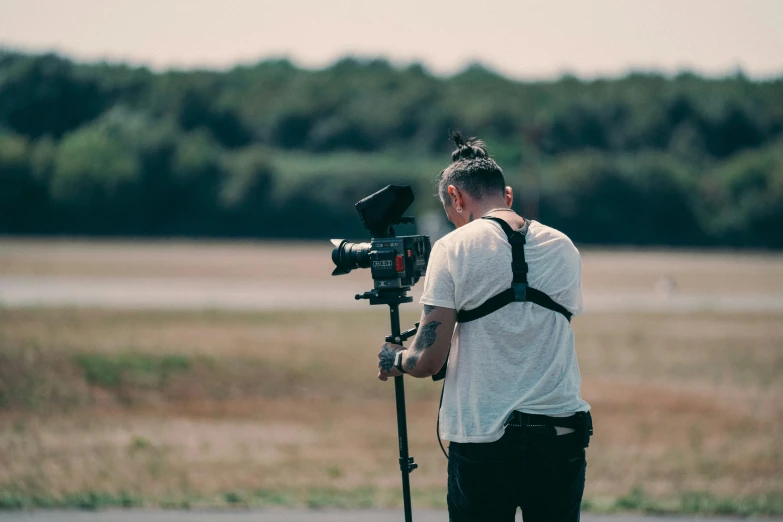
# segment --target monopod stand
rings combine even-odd
[[[394,377],[395,387],[399,450],[399,463],[402,476],[402,484],[405,518],[405,522],[412,522],[412,517],[409,474],[418,467],[413,458],[408,453],[407,424],[403,376]],[[417,332],[418,322],[413,329],[401,332],[400,327],[399,304],[412,302],[412,297],[406,295],[408,288],[391,290],[374,290],[354,296],[357,300],[368,299],[371,305],[388,305],[390,310],[391,335],[386,337],[386,342],[400,344]]]

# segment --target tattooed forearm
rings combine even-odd
[[[403,364],[405,370],[409,372],[413,370],[416,366],[418,362],[419,358],[419,352],[409,352],[408,355]]]
[[[423,312],[425,316],[429,315],[432,311],[434,311],[436,307],[434,306],[428,305],[424,305],[423,310]]]
[[[379,367],[385,372],[389,373],[394,365],[396,350],[390,349],[384,345],[379,353]]]
[[[403,364],[406,371],[410,372],[417,366],[421,353],[424,349],[428,348],[434,344],[436,337],[436,329],[441,323],[437,321],[430,321],[420,328],[411,349],[407,351],[407,355]],[[424,307],[425,315],[428,313],[427,306]],[[429,307],[433,309],[434,307]]]
[[[441,323],[437,321],[431,321],[420,327],[413,346],[414,351],[420,351],[430,347],[436,341],[436,329]]]

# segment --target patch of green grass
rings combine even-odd
[[[648,500],[642,488],[640,487],[635,487],[627,494],[616,499],[614,507],[620,510],[633,511],[644,511],[647,504]]]
[[[176,494],[169,494],[164,497],[156,499],[154,502],[150,499],[147,503],[149,505],[154,505],[163,509],[183,510],[187,510],[195,508],[207,508],[219,505],[220,503],[214,500],[209,502],[205,497],[194,491],[188,491],[178,495]]]
[[[371,487],[363,487],[361,488],[347,490],[332,488],[314,488],[308,491],[306,502],[307,507],[314,509],[329,508],[343,508],[348,509],[365,508],[369,508],[374,506],[376,502],[376,489]]]
[[[337,465],[330,465],[325,468],[326,475],[331,478],[338,478],[342,476],[343,474],[342,469]]]
[[[234,505],[239,504],[244,504],[245,502],[241,494],[233,491],[223,493],[223,498],[226,503]]]
[[[37,494],[33,495],[10,491],[0,491],[0,510],[12,510],[40,508],[63,508],[91,510],[148,506],[158,506],[167,509],[189,509],[195,506],[201,508],[228,506],[266,507],[272,506],[287,507],[362,509],[377,507],[398,508],[403,504],[399,488],[386,488],[360,487],[351,489],[331,488],[316,488],[281,490],[258,489],[249,491],[227,491],[217,496],[203,497],[193,493],[185,495],[161,498],[140,498],[124,492],[115,493],[96,491],[77,492],[59,496]],[[783,493],[775,492],[766,495],[742,497],[719,497],[703,492],[690,492],[682,494],[679,498],[654,498],[647,495],[641,487],[636,487],[627,494],[615,499],[584,499],[582,505],[582,511],[605,513],[628,511],[668,515],[682,514],[693,515],[766,516],[783,516]],[[446,509],[445,488],[413,488],[412,494],[413,506]]]
[[[63,507],[73,507],[88,510],[93,510],[114,507],[133,507],[140,506],[141,502],[133,497],[125,493],[121,493],[117,495],[104,492],[91,492],[87,492],[70,494],[63,497]]]
[[[8,510],[25,508],[27,503],[28,498],[14,493],[6,492],[0,492],[0,509]]]
[[[737,497],[718,497],[708,492],[686,492],[677,498],[656,498],[648,496],[641,487],[636,486],[627,494],[616,499],[613,505],[600,507],[591,501],[583,502],[583,509],[595,511],[639,511],[649,514],[693,514],[751,516],[763,515],[768,516],[776,516],[783,515],[783,493],[773,492],[766,495]]]
[[[151,441],[142,436],[136,436],[132,437],[129,448],[131,452],[134,452],[150,448],[152,445]]]
[[[29,495],[13,492],[0,492],[0,510],[11,510],[41,508],[72,508],[88,510],[94,510],[108,508],[126,508],[139,507],[145,505],[141,499],[125,492],[115,494],[97,491],[88,491],[67,494],[62,496],[45,495]]]
[[[252,492],[251,503],[255,505],[266,506],[291,506],[294,502],[294,498],[291,493],[282,492],[263,489],[258,489]]]
[[[188,357],[181,355],[158,355],[139,353],[128,353],[113,355],[92,353],[88,354],[76,354],[72,358],[82,371],[87,384],[116,389],[124,385],[133,384],[151,385],[157,387],[165,385],[172,373],[185,371],[190,368],[191,362]]]
[[[783,514],[783,491],[760,496],[740,497],[727,497],[721,498],[705,492],[692,492],[684,494],[681,498],[678,512],[691,514],[700,513],[747,516],[756,515],[766,515],[770,516]]]
[[[430,487],[428,488],[414,488],[411,493],[412,501],[414,505],[426,506],[428,508],[443,509],[447,509],[446,496],[446,487]],[[402,506],[402,501],[401,490],[397,489],[390,492],[394,495],[392,505],[397,506]]]

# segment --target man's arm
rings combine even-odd
[[[415,377],[427,377],[433,375],[439,371],[447,359],[456,321],[456,313],[455,309],[425,305],[422,314],[417,334],[410,347],[403,352],[402,365],[406,372]]]
[[[455,309],[425,305],[420,322],[417,334],[410,348],[406,349],[399,345],[388,343],[384,343],[379,354],[379,371],[378,378],[384,381],[388,378],[400,375],[399,371],[393,366],[397,351],[402,351],[402,365],[406,372],[415,377],[426,377],[436,374],[441,368],[447,359],[456,320],[456,313]]]

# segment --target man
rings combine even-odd
[[[418,378],[434,375],[449,359],[439,420],[441,438],[450,441],[447,502],[451,521],[511,521],[520,506],[525,522],[578,521],[585,476],[585,451],[592,428],[588,404],[580,398],[580,377],[569,318],[582,312],[581,263],[578,251],[564,234],[534,221],[527,221],[511,210],[512,193],[505,183],[501,168],[489,157],[482,141],[465,141],[458,132],[452,136],[458,147],[452,155],[452,163],[439,176],[439,194],[448,218],[458,228],[435,243],[430,258],[421,302],[424,306],[419,330],[409,349],[386,342],[379,353],[379,380],[406,373]]]

